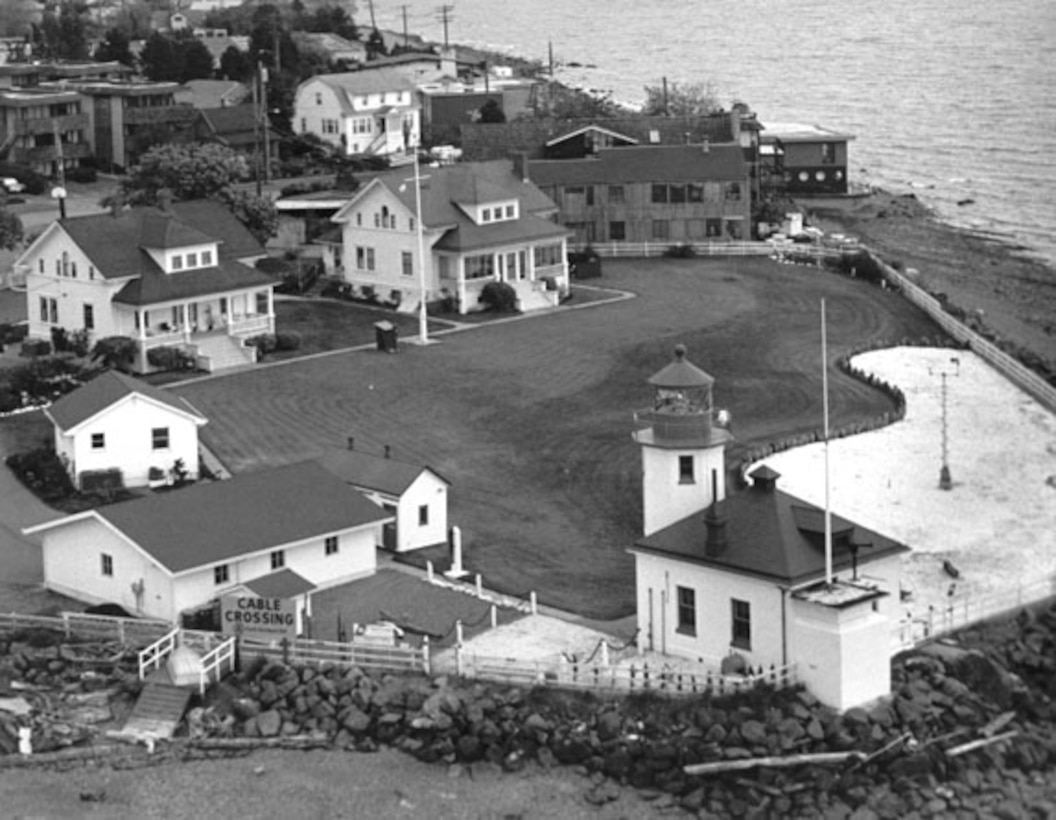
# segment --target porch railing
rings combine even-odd
[[[247,316],[230,318],[227,324],[228,335],[242,337],[262,333],[271,332],[273,317],[266,314],[255,314]]]

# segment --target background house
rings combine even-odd
[[[313,461],[302,463],[153,495],[68,516],[25,530],[42,538],[45,587],[89,603],[112,602],[143,616],[175,621],[180,614],[204,606],[217,597],[285,568],[321,589],[374,573],[376,530],[392,517]]]
[[[254,350],[243,345],[244,338],[274,331],[273,279],[243,263],[264,255],[260,244],[225,206],[210,199],[175,203],[164,200],[160,206],[123,210],[115,208],[109,213],[72,217],[54,222],[23,253],[16,262],[25,272],[30,338],[50,339],[52,327],[87,335],[89,341],[109,336],[129,336],[139,343],[138,370],[148,370],[149,350],[159,347],[179,347],[209,370],[254,362]]]
[[[198,428],[207,423],[206,418],[185,399],[116,371],[107,371],[76,390],[64,396],[43,412],[53,424],[55,450],[64,463],[75,485],[81,488],[83,476],[94,472],[120,470],[124,487],[133,487],[147,485],[152,467],[168,477],[172,476],[176,462],[181,462],[188,479],[197,480],[199,471]]]
[[[765,126],[760,139],[760,170],[764,188],[792,195],[815,194],[845,194],[848,190],[848,144],[855,136],[814,125],[783,123],[772,123]]]
[[[530,161],[529,178],[558,204],[561,223],[574,232],[576,244],[599,242],[691,242],[712,239],[750,239],[751,199],[750,173],[741,148],[735,144],[705,145],[657,146],[653,145],[601,148],[592,158]]]
[[[427,168],[420,171],[425,301],[452,298],[461,314],[479,308],[479,294],[488,281],[508,282],[517,294],[521,311],[553,307],[568,288],[566,241],[568,231],[552,221],[555,205],[508,160]],[[362,292],[365,288],[383,300],[398,303],[400,310],[414,311],[424,296],[420,285],[416,194],[413,171],[404,168],[378,175],[355,194],[332,219],[343,227],[343,278]]]
[[[296,91],[292,124],[297,134],[312,134],[340,149],[346,155],[389,156],[403,154],[420,144],[420,107],[415,98],[414,85],[401,71],[391,68],[318,75],[303,82]]]
[[[395,517],[393,522],[385,525],[379,546],[398,553],[446,543],[448,538],[448,491],[451,483],[428,466],[413,464],[390,457],[388,447],[385,455],[380,456],[354,450],[350,439],[348,450],[335,450],[320,457],[319,462],[324,468],[354,487]]]

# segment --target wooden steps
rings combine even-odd
[[[159,739],[171,738],[182,718],[192,694],[190,690],[160,681],[148,681],[144,686],[136,703],[123,728],[112,735],[136,740]]]

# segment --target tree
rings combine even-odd
[[[121,6],[112,17],[112,25],[126,35],[129,40],[146,40],[152,32],[152,18],[153,10],[149,4],[143,0],[122,0]]]
[[[269,238],[276,235],[278,230],[278,212],[273,202],[265,197],[256,197],[247,192],[228,189],[220,193],[219,197],[232,212],[263,245]]]
[[[387,51],[383,37],[377,28],[373,29],[366,42],[367,59],[370,60],[376,59],[387,55]]]
[[[245,82],[251,79],[253,69],[248,57],[243,51],[232,45],[223,52],[220,63],[219,74],[222,78],[234,81]]]
[[[479,110],[479,121],[482,123],[502,123],[506,122],[506,116],[501,106],[497,101],[492,99],[487,101]]]
[[[110,336],[99,339],[93,347],[91,355],[92,361],[99,361],[102,367],[128,372],[134,363],[138,348],[136,341],[129,337],[123,336]]]
[[[683,83],[673,82],[663,86],[645,86],[646,98],[642,111],[644,115],[674,116],[705,116],[721,110],[716,90],[711,83]]]
[[[45,12],[42,19],[40,34],[45,54],[54,59],[79,60],[87,58],[89,53],[83,16],[86,7],[72,3],[63,3],[57,15],[52,11]]]
[[[130,50],[130,38],[121,28],[112,28],[106,32],[104,39],[99,43],[93,56],[94,60],[101,62],[115,61],[131,67],[134,63],[134,58]]]
[[[182,68],[180,82],[187,82],[191,80],[212,78],[214,74],[212,53],[200,39],[194,38],[178,42],[178,48],[181,53]]]
[[[12,251],[20,245],[24,237],[24,231],[21,219],[15,214],[11,213],[4,208],[0,206],[0,248]]]
[[[19,37],[27,35],[32,29],[32,25],[37,13],[37,4],[32,0],[4,0],[0,5],[0,36],[7,37]]]
[[[322,5],[317,8],[314,14],[306,17],[304,27],[304,31],[322,33],[332,33],[350,40],[359,40],[359,33],[357,27],[344,8],[340,6]]]
[[[140,54],[140,58],[144,73],[150,80],[159,81],[179,82],[183,72],[182,57],[182,51],[174,40],[158,32],[154,32],[147,40]]]

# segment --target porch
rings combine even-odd
[[[462,257],[441,258],[441,282],[452,277],[459,313],[463,315],[478,309],[481,292],[490,281],[504,282],[512,286],[517,293],[519,310],[525,312],[557,306],[571,288],[564,241],[559,245],[514,249]]]

